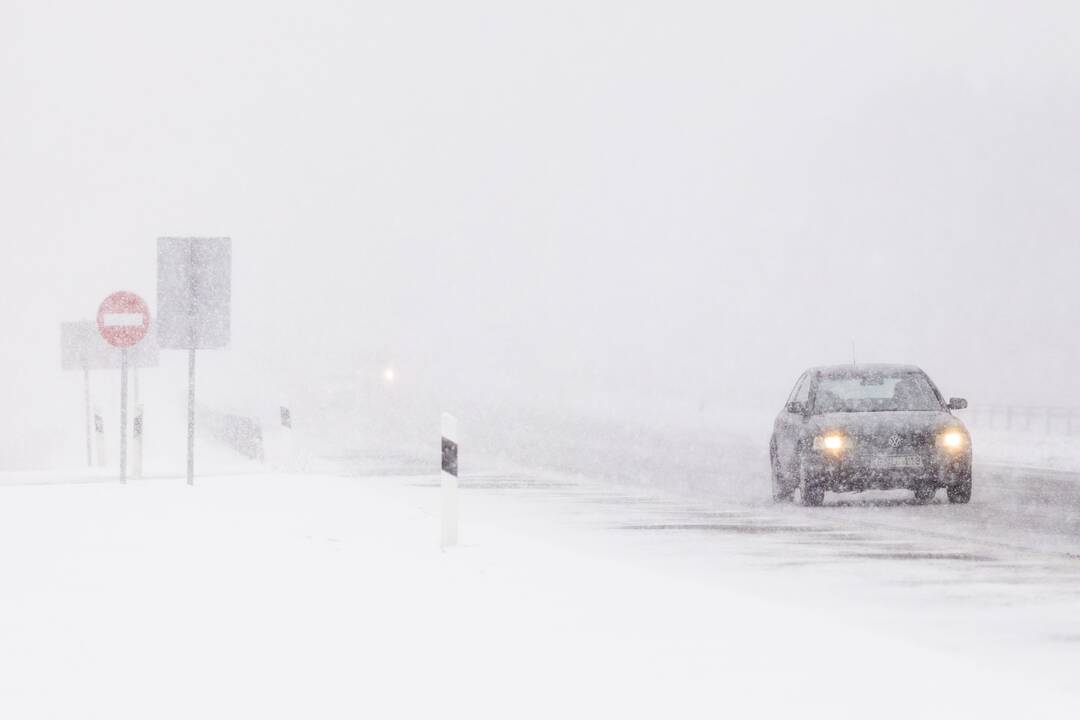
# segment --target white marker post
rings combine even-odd
[[[458,425],[456,417],[444,412],[441,419],[442,451],[441,495],[442,499],[441,546],[445,548],[456,545],[458,538]]]
[[[106,463],[105,432],[103,415],[100,406],[95,406],[93,411],[94,417],[94,425],[96,452],[97,467],[105,467]]]

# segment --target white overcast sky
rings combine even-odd
[[[7,2],[0,4],[0,191],[4,201],[0,300],[7,320],[0,386],[19,399],[58,382],[57,322],[91,315],[105,293],[126,287],[154,297],[154,239],[165,234],[231,235],[236,247],[234,346],[221,366],[238,370],[270,357],[274,373],[320,377],[347,366],[395,361],[430,381],[453,378],[482,394],[544,387],[556,402],[584,393],[665,393],[775,409],[806,365],[848,361],[853,340],[860,359],[919,363],[931,371],[946,392],[981,400],[1080,405],[1080,292],[1080,7],[1074,2],[551,2],[537,3],[339,2]]]

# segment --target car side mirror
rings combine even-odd
[[[806,415],[808,408],[807,403],[799,401],[793,401],[786,404],[786,411],[793,414]]]
[[[968,401],[963,398],[950,398],[948,405],[949,410],[962,410],[968,408]]]

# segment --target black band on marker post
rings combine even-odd
[[[442,439],[442,471],[454,476],[458,477],[458,444],[455,442],[444,437]]]

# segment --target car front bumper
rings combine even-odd
[[[935,450],[899,455],[842,453],[835,455],[814,451],[804,453],[801,459],[802,480],[809,485],[823,485],[829,490],[835,492],[858,491],[872,489],[912,489],[929,484],[941,487],[969,482],[971,477],[971,452],[950,453]]]

